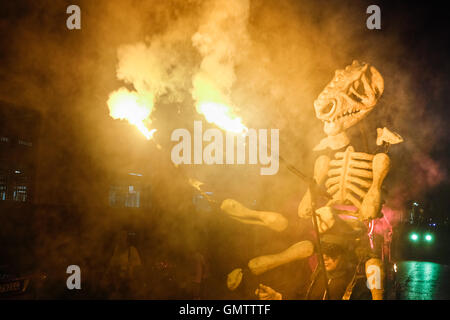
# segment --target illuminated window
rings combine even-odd
[[[2,175],[0,175],[0,201],[2,200],[6,200],[7,198],[7,181],[6,176]]]
[[[16,185],[13,190],[13,200],[16,201],[25,202],[27,199],[27,186],[21,185]]]
[[[139,208],[141,199],[141,193],[136,187],[132,185],[124,186],[116,186],[110,186],[109,198],[109,202],[110,206],[115,207],[124,207]]]
[[[135,191],[135,187],[130,185],[129,187],[128,185],[128,191],[125,204],[126,207],[139,207],[140,205],[140,192],[136,190]]]
[[[22,140],[18,140],[18,144],[24,145],[30,147],[32,146],[32,142],[30,142]]]

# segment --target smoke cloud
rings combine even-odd
[[[406,142],[391,147],[392,168],[385,183],[388,200],[398,209],[446,179],[446,164],[434,156],[433,151],[446,141],[446,122],[438,113],[429,112],[436,103],[448,104],[448,97],[443,94],[449,85],[410,51],[404,37],[413,21],[394,19],[381,7],[384,18],[381,31],[369,31],[365,24],[368,1],[221,0],[113,1],[71,1],[82,10],[81,31],[68,31],[65,25],[67,1],[3,2],[0,7],[0,59],[0,101],[39,110],[43,117],[37,164],[35,205],[43,206],[35,213],[39,221],[33,229],[40,248],[36,256],[45,258],[45,266],[73,263],[72,257],[88,262],[95,269],[107,264],[108,254],[114,250],[104,234],[114,239],[125,223],[141,230],[152,248],[142,249],[145,260],[197,248],[207,232],[216,259],[213,272],[221,282],[226,273],[259,254],[278,252],[286,248],[295,235],[276,236],[256,227],[242,226],[216,213],[196,214],[192,200],[194,192],[182,176],[194,177],[210,186],[214,194],[236,199],[253,209],[281,212],[294,224],[298,223],[296,208],[307,186],[283,166],[276,176],[259,176],[259,167],[237,166],[174,167],[170,160],[170,132],[176,128],[191,128],[193,121],[204,118],[196,112],[200,101],[212,101],[232,106],[233,116],[239,117],[248,128],[280,128],[280,152],[286,160],[311,176],[316,155],[311,149],[324,137],[321,122],[314,117],[313,101],[332,78],[336,69],[341,69],[356,59],[370,63],[379,70],[385,80],[385,92],[365,123],[368,142],[375,143],[376,128],[385,126],[401,135]],[[149,186],[151,209],[142,213],[130,214],[109,208],[108,189],[130,172],[139,172]],[[149,129],[157,129],[154,140],[163,147],[160,151],[130,124],[110,117],[107,102],[113,92],[128,92],[143,100],[146,108],[140,121]],[[80,215],[79,229],[73,231],[66,217],[75,213]],[[14,234],[18,224],[10,223],[3,234]],[[58,209],[60,205],[68,206],[66,213]],[[358,126],[353,132],[357,137],[361,131]],[[64,277],[64,269],[54,271]]]

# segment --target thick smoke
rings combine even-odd
[[[247,30],[249,13],[249,0],[244,1],[235,0],[231,1],[212,1],[206,6],[205,11],[200,18],[200,25],[198,30],[192,37],[193,46],[198,50],[202,57],[202,60],[198,71],[194,76],[192,80],[192,95],[198,104],[203,101],[214,102],[229,105],[233,105],[231,98],[232,89],[236,79],[235,66],[241,61],[245,54],[249,39]]]
[[[313,101],[333,76],[336,69],[341,69],[356,59],[373,64],[385,79],[385,91],[373,113],[367,117],[367,135],[373,142],[376,126],[385,126],[403,136],[405,143],[391,147],[392,169],[385,184],[389,199],[396,209],[446,178],[444,165],[433,158],[432,150],[444,141],[445,121],[427,111],[430,105],[437,102],[446,86],[420,65],[420,57],[414,57],[403,45],[402,35],[411,21],[384,24],[381,31],[369,31],[365,24],[367,3],[354,1],[234,0],[72,1],[82,9],[82,30],[69,32],[65,26],[67,1],[38,1],[19,1],[20,11],[10,2],[0,9],[1,52],[0,83],[0,99],[14,104],[27,106],[41,111],[44,117],[40,139],[35,203],[42,206],[35,214],[40,219],[33,230],[38,235],[39,257],[45,257],[45,265],[74,263],[72,258],[88,252],[102,257],[91,261],[93,268],[106,261],[111,244],[102,236],[107,232],[116,232],[124,221],[158,233],[153,247],[146,252],[148,257],[163,255],[170,248],[194,248],[201,230],[209,223],[225,235],[216,234],[211,244],[221,258],[216,267],[229,272],[228,261],[239,255],[244,263],[254,256],[251,244],[270,252],[267,243],[251,235],[262,230],[230,223],[222,216],[194,215],[192,205],[193,191],[181,177],[180,170],[185,170],[224,194],[256,209],[278,211],[297,222],[295,210],[306,187],[305,183],[282,167],[276,176],[262,178],[254,167],[221,166],[174,168],[170,160],[170,134],[172,129],[192,125],[193,120],[203,119],[196,112],[197,102],[206,99],[227,103],[249,128],[280,128],[280,152],[289,162],[311,175],[316,156],[311,150],[324,136],[321,123],[314,116]],[[131,216],[108,208],[108,189],[118,172],[124,175],[139,169],[151,183],[152,205],[160,209]],[[152,127],[159,130],[155,139],[163,148],[158,150],[130,125],[110,118],[106,103],[111,92],[119,89],[151,97],[153,105],[148,116]],[[274,252],[284,250],[287,246],[285,238],[271,236],[271,244],[280,246]],[[60,213],[55,205],[69,205],[68,212]],[[75,213],[82,217],[82,222],[67,219]],[[7,231],[13,235],[18,224],[11,224]],[[429,83],[430,91],[422,88],[423,82]],[[56,271],[65,278],[65,269]],[[83,233],[82,241],[72,241]]]

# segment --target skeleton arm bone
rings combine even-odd
[[[281,265],[311,256],[314,252],[314,248],[313,244],[309,241],[302,241],[296,243],[282,252],[275,254],[257,257],[249,261],[248,266],[252,273],[256,275],[259,275],[267,271],[275,268]]]
[[[328,156],[323,155],[318,158],[315,163],[314,170],[314,179],[317,185],[321,185],[327,176],[327,172],[329,167],[330,159]],[[299,217],[303,218],[307,218],[311,217],[312,213],[311,202],[311,191],[309,187],[301,201],[298,208],[298,213]]]
[[[293,245],[280,253],[258,257],[249,261],[248,266],[249,270],[255,275],[259,275],[267,271],[282,265],[299,259],[306,258],[312,255],[314,251],[314,245],[309,241],[301,241]],[[228,274],[227,279],[227,288],[232,291],[239,287],[243,277],[243,268],[237,268]]]
[[[225,199],[221,205],[221,209],[226,213],[232,218],[246,224],[253,224],[265,226],[273,230],[280,232],[286,229],[288,225],[288,220],[280,214],[275,212],[258,211],[249,209],[237,201],[233,199]]]
[[[381,185],[389,170],[390,164],[390,160],[386,153],[379,153],[374,156],[372,164],[372,168],[373,176],[372,184],[362,202],[360,211],[362,220],[373,219],[377,217],[379,213],[381,204],[380,198],[381,196]]]

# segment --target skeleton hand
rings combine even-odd
[[[262,284],[259,284],[259,288],[257,290],[256,288],[255,295],[257,295],[258,296],[260,300],[282,300],[282,295],[278,292],[271,288]]]
[[[332,228],[335,222],[334,213],[333,215],[332,208],[330,207],[326,206],[320,208],[316,210],[316,214],[318,227],[320,233],[323,233]]]

